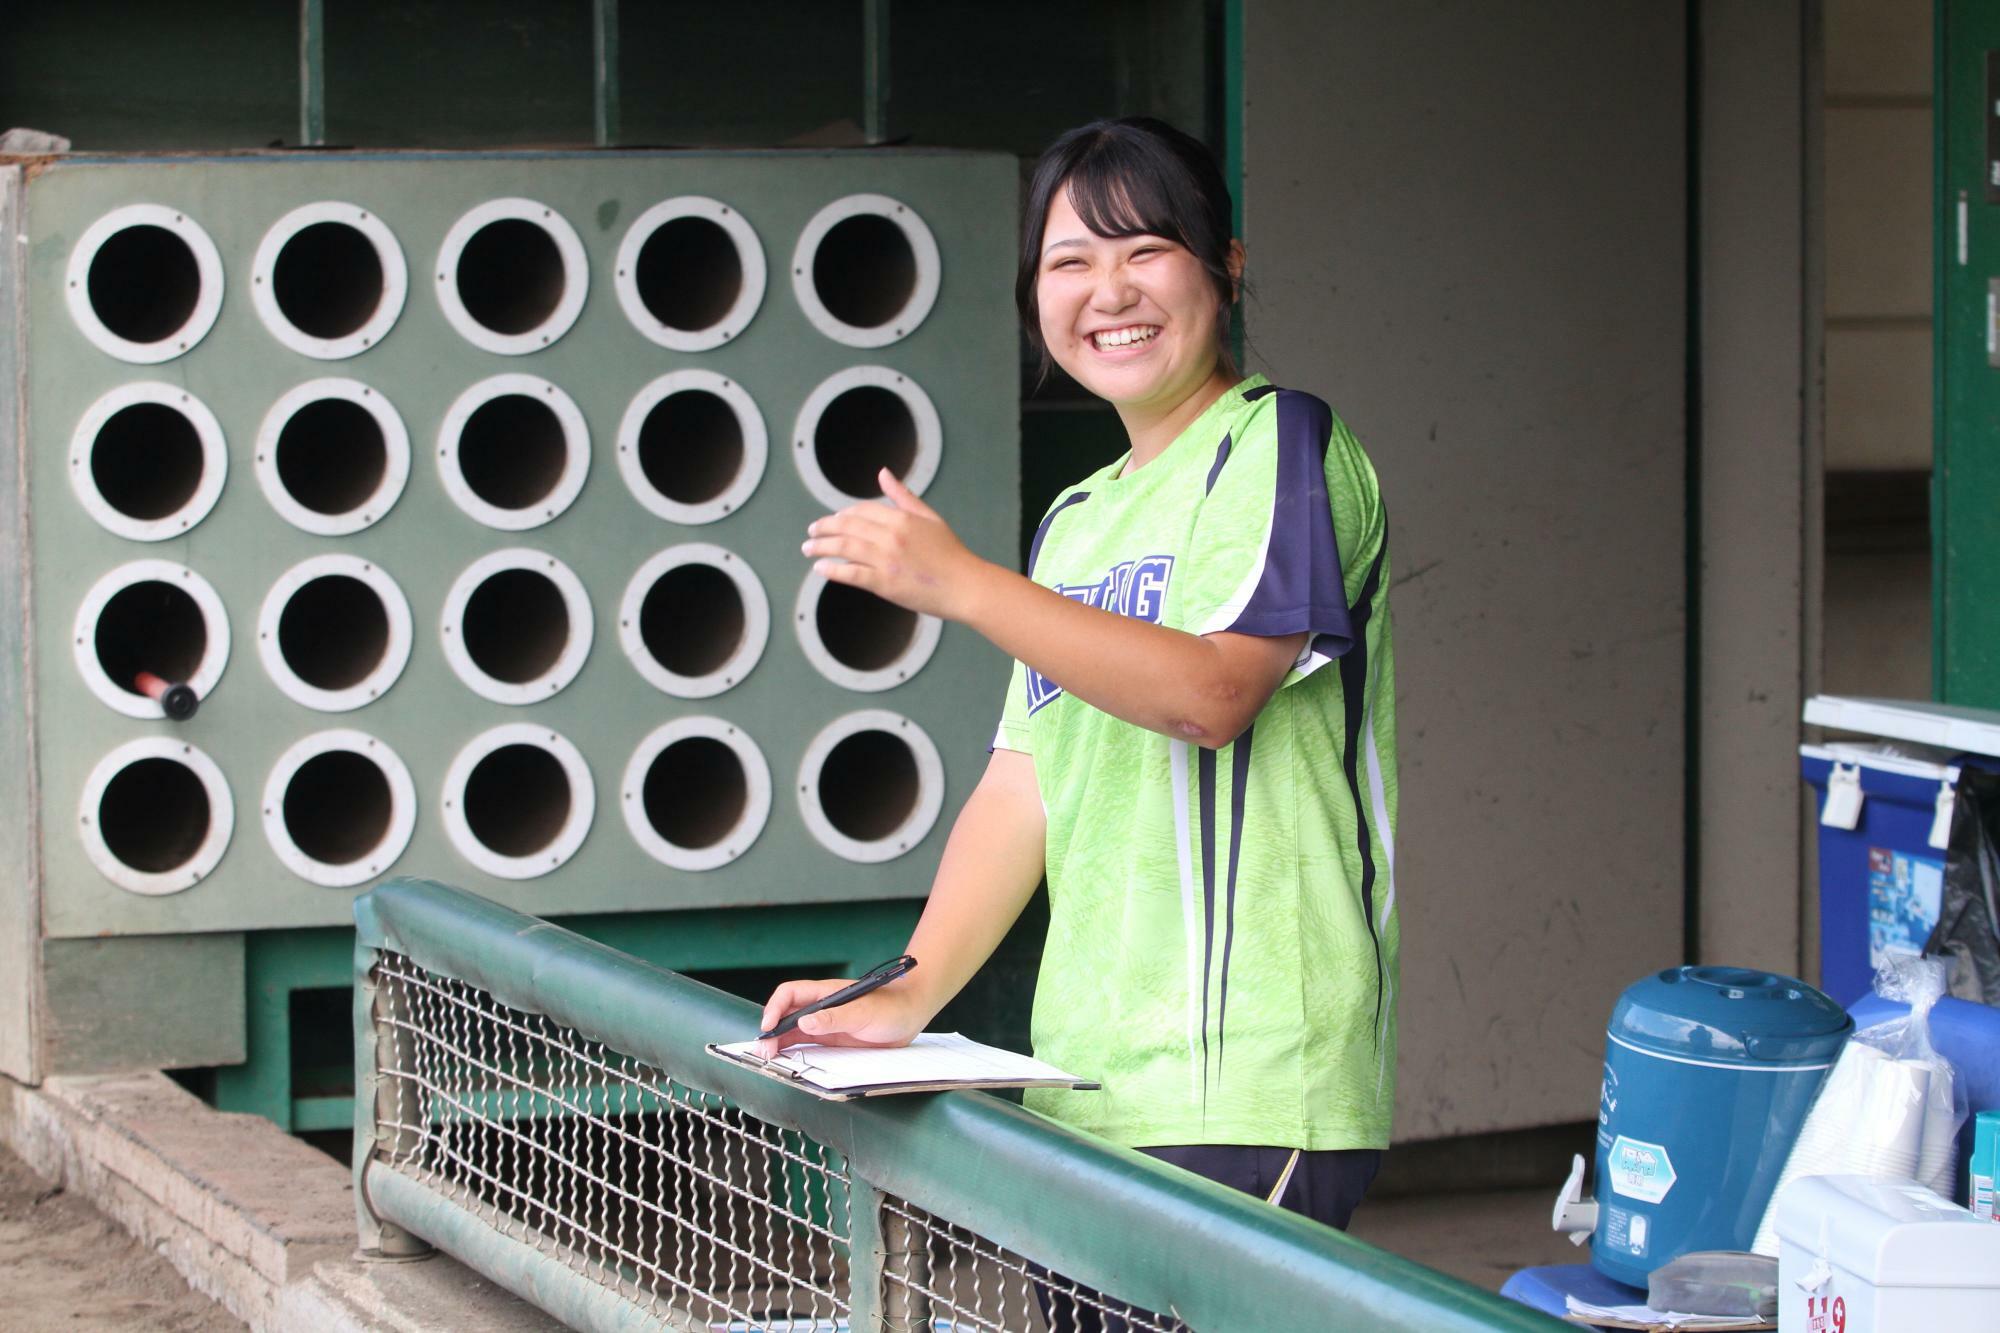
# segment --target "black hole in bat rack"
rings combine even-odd
[[[535,745],[512,744],[499,747],[475,764],[463,792],[463,812],[472,834],[482,845],[501,855],[519,857],[540,853],[556,840],[568,820],[573,799],[568,776],[557,756]]]
[[[885,466],[899,479],[907,477],[918,451],[918,431],[914,416],[902,397],[886,388],[864,385],[842,392],[826,405],[814,430],[813,445],[821,474],[839,491],[859,499],[878,498],[882,493],[877,471]]]
[[[508,218],[489,223],[470,237],[460,254],[455,279],[461,304],[472,319],[498,335],[514,336],[531,332],[547,322],[563,300],[568,280],[560,249],[548,231],[530,221]]]
[[[667,745],[648,767],[643,784],[643,806],[648,823],[666,842],[678,847],[696,849],[709,848],[724,838],[739,824],[748,802],[748,785],[741,758],[728,745],[711,737],[687,737]]]
[[[90,447],[88,464],[95,489],[112,509],[131,519],[150,522],[170,517],[188,504],[200,486],[205,470],[204,452],[197,428],[187,415],[167,404],[143,402],[125,406],[111,415],[99,429]]]
[[[920,784],[915,757],[906,743],[887,732],[871,729],[856,732],[839,741],[830,751],[819,772],[817,786],[819,804],[834,828],[849,838],[865,843],[884,839],[907,821],[917,806]]]
[[[371,240],[357,228],[341,222],[325,221],[308,225],[291,236],[279,250],[272,274],[272,291],[282,315],[296,328],[313,337],[330,340],[348,337],[367,325],[380,309],[386,283],[381,258]]]
[[[114,335],[136,344],[162,342],[186,325],[196,311],[202,281],[196,256],[188,244],[171,230],[153,224],[123,228],[106,239],[92,259],[87,276],[87,297],[99,321]]]
[[[641,604],[640,619],[641,638],[649,654],[663,667],[679,676],[702,677],[720,669],[741,646],[746,618],[741,593],[732,579],[717,567],[699,562],[676,566],[660,576],[648,590]]]
[[[829,313],[848,326],[873,329],[887,324],[906,308],[917,285],[917,259],[904,230],[882,215],[864,213],[849,217],[832,226],[821,239],[812,261],[812,281],[819,300]]]
[[[646,478],[660,494],[679,504],[696,505],[716,499],[738,479],[744,463],[744,438],[741,424],[731,406],[718,395],[702,390],[683,390],[666,396],[649,411],[640,428],[638,443],[640,465]]]
[[[331,516],[344,515],[360,507],[378,492],[388,468],[387,444],[379,421],[365,408],[347,399],[329,398],[304,403],[282,426],[275,447],[275,463],[281,487],[301,506],[316,513]]]
[[[539,679],[554,667],[569,643],[571,629],[568,606],[558,585],[540,573],[524,569],[505,569],[486,578],[467,599],[460,633],[466,652],[477,667],[491,678],[512,685]]]
[[[136,675],[145,671],[173,683],[185,682],[197,673],[208,648],[208,628],[199,605],[184,589],[155,579],[131,583],[111,596],[98,615],[94,631],[94,647],[99,664],[114,685],[137,696]]]
[[[634,275],[637,292],[646,309],[665,326],[683,332],[700,332],[718,325],[740,297],[743,284],[743,264],[730,235],[722,226],[704,217],[682,216],[663,223],[641,244]]]
[[[471,491],[486,503],[502,510],[523,510],[542,502],[557,486],[567,465],[567,442],[560,419],[548,404],[524,394],[502,394],[480,405],[467,419],[458,438],[458,467]]]
[[[311,579],[290,596],[280,614],[277,633],[280,654],[294,674],[311,686],[328,691],[349,689],[365,680],[379,668],[388,650],[390,631],[388,612],[376,590],[361,580],[348,575],[330,574]]]
[[[907,652],[918,630],[917,615],[864,590],[829,582],[822,588],[814,612],[814,627],[823,645],[834,659],[854,671],[873,672],[890,666]]]
[[[376,762],[354,751],[330,750],[307,759],[290,778],[283,797],[282,819],[288,836],[305,855],[325,864],[343,866],[359,861],[377,848],[390,831],[393,815],[393,799],[388,777]]]
[[[132,762],[112,777],[100,799],[97,814],[99,832],[114,858],[134,871],[156,875],[177,870],[192,860],[209,833],[212,815],[208,793],[199,776],[187,765],[165,757],[146,757]]]

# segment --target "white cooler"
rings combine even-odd
[[[1781,1244],[1778,1291],[1779,1333],[1926,1333],[2000,1328],[2000,1226],[1977,1219],[1967,1210],[1910,1181],[1879,1181],[1859,1176],[1813,1176],[1796,1179],[1779,1192],[1776,1223]]]

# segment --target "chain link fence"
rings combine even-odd
[[[1529,1329],[1563,1325],[1254,1200],[1076,1135],[997,1099],[970,1093],[829,1103],[705,1054],[704,1043],[750,1030],[755,1007],[458,890],[419,881],[395,881],[357,903],[357,1196],[363,1243],[395,1252],[437,1245],[578,1329],[723,1333],[1197,1333],[1239,1333],[1266,1328]]]
[[[375,969],[381,1046],[392,1054],[378,1069],[387,1107],[384,1163],[430,1186],[497,1230],[624,1296],[674,1328],[831,1330],[847,1328],[849,1178],[841,1157],[804,1136],[755,1119],[716,1096],[677,1082],[661,1070],[539,1015],[512,1009],[473,986],[426,971],[401,954],[383,953]]]

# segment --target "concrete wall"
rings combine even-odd
[[[1834,496],[1859,493],[1863,503],[1829,511],[1825,574],[1825,690],[1836,693],[1927,699],[1931,692],[1931,565],[1920,491],[1932,461],[1932,8],[1910,0],[1825,0],[1824,193],[1812,202],[1824,210],[1826,233],[1825,314],[1826,467]],[[1870,494],[1909,497],[1902,519],[1865,500]]]
[[[1372,450],[1390,510],[1403,778],[1397,893],[1405,931],[1399,1136],[1408,1139],[1583,1119],[1594,1113],[1605,1018],[1619,989],[1640,973],[1683,958],[1685,37],[1682,5],[1567,1],[1525,7],[1453,2],[1264,0],[1244,8],[1244,233],[1260,295],[1247,310],[1252,357],[1278,381],[1326,396]]]
[[[28,649],[28,579],[16,553],[26,550],[26,448],[24,376],[25,332],[24,242],[22,238],[23,171],[19,166],[0,165],[0,479],[0,485],[16,488],[0,504],[0,552],[7,552],[0,570],[0,1073],[25,1082],[39,1081],[42,1071],[39,1059],[41,1004],[38,963],[41,919],[41,870],[39,846],[29,831],[36,827],[38,806],[28,718],[33,708]]]
[[[1703,0],[1697,26],[1700,44],[1697,248],[1699,516],[1700,525],[1697,768],[1698,961],[1798,974],[1800,966],[1799,720],[1812,647],[1806,612],[1809,499],[1818,450],[1808,419],[1805,385],[1817,339],[1810,336],[1807,289],[1811,223],[1804,207],[1809,63],[1805,0]]]

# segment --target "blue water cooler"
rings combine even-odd
[[[1829,997],[1797,979],[1749,969],[1685,966],[1647,976],[1625,989],[1608,1026],[1595,1161],[1597,1218],[1592,1240],[1593,1266],[1613,1279],[1643,1289],[1651,1270],[1688,1251],[1749,1249],[1791,1144],[1821,1083],[1853,1026],[1850,1017]]]

